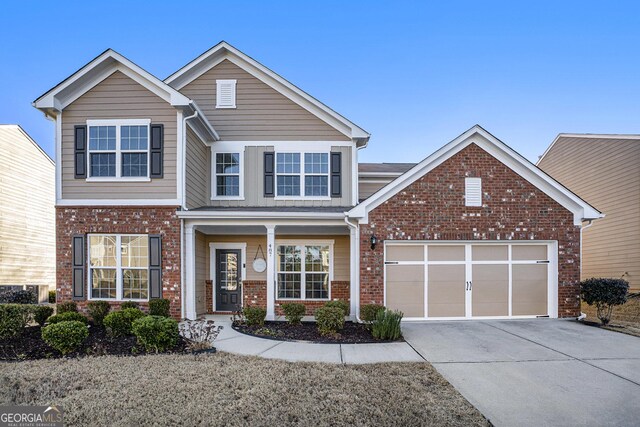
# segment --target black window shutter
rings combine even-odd
[[[151,158],[150,165],[150,178],[163,178],[163,148],[164,130],[162,124],[151,124],[150,129],[150,154]]]
[[[331,197],[341,197],[342,194],[341,189],[341,152],[330,152],[331,158],[330,167],[331,175]]]
[[[86,299],[85,289],[86,290],[85,276],[86,266],[85,260],[86,258],[85,243],[85,235],[72,235],[72,299],[77,301]]]
[[[74,168],[75,172],[74,177],[77,179],[87,177],[87,126],[83,125],[78,125],[74,127]]]
[[[274,197],[275,193],[275,152],[264,152],[264,197]]]
[[[151,299],[158,298],[162,298],[162,252],[161,235],[149,235],[149,277],[150,297]]]

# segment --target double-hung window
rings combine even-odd
[[[149,280],[148,276],[149,266],[149,241],[147,235],[125,235],[95,234],[89,236],[89,291],[90,299],[120,300],[147,300],[149,295]]]
[[[328,183],[329,181],[329,153],[276,153],[276,174],[277,178],[276,192],[276,196],[285,198],[290,197],[306,197],[311,198],[328,197],[329,193]]]
[[[150,120],[88,120],[89,179],[111,179],[136,180],[149,178],[149,130]]]
[[[310,244],[278,244],[278,299],[330,299],[330,276],[332,256],[331,244],[322,242]]]
[[[213,198],[226,199],[243,199],[243,152],[213,152],[214,163],[215,161],[212,188]]]

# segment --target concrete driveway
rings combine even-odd
[[[587,326],[568,320],[536,319],[528,320],[407,323],[403,325],[404,336],[408,343],[428,361],[496,426],[599,426],[609,425],[630,426],[640,425],[640,338]]]

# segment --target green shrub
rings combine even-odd
[[[595,305],[597,312],[597,316],[601,321],[603,325],[607,325],[610,321],[612,311],[614,306],[624,304],[627,300],[627,295],[629,287],[629,283],[625,280],[612,278],[592,278],[580,282],[581,290],[581,297],[588,305]]]
[[[92,319],[95,325],[102,326],[104,318],[109,314],[111,308],[110,304],[106,301],[92,301],[87,304],[87,308],[88,312]]]
[[[350,306],[348,302],[343,300],[332,300],[334,301],[329,301],[324,305],[327,307],[333,307],[341,309],[344,313],[344,316],[349,316],[350,310]]]
[[[52,316],[54,311],[53,307],[44,305],[41,305],[33,307],[33,318],[40,326],[44,326],[48,318]]]
[[[176,346],[179,337],[178,322],[173,319],[161,316],[155,316],[149,315],[138,319],[133,322],[131,327],[133,334],[135,334],[139,343],[143,345],[147,351],[163,352]]]
[[[139,308],[139,303],[135,301],[126,301],[122,303],[121,302],[120,309],[123,310],[133,308]]]
[[[51,304],[55,304],[56,302],[56,292],[55,290],[53,291],[49,291],[48,294],[48,302]]]
[[[133,322],[138,319],[146,315],[140,310],[136,308],[127,308],[122,310],[109,313],[103,320],[103,324],[108,330],[111,336],[116,337],[127,335],[131,335],[131,327]]]
[[[11,290],[0,293],[0,303],[7,304],[37,304],[37,298],[36,294],[32,291],[28,290]]]
[[[65,355],[77,349],[85,341],[89,334],[88,328],[86,324],[79,321],[64,321],[48,325],[42,329],[42,338],[47,344]]]
[[[170,317],[170,301],[166,299],[151,299],[149,302],[149,315],[152,315],[166,317]]]
[[[372,323],[376,318],[379,311],[384,311],[385,309],[384,305],[374,304],[365,304],[360,307],[360,319],[366,323]]]
[[[78,312],[78,310],[76,302],[72,301],[63,301],[65,302],[58,303],[56,306],[56,313],[59,314],[67,312]]]
[[[254,307],[248,306],[243,309],[243,313],[245,317],[247,325],[251,326],[252,325],[263,325],[266,317],[266,309],[259,307]]]
[[[344,317],[344,312],[341,308],[325,306],[316,309],[315,314],[316,324],[321,335],[331,335],[336,333],[344,327],[345,320]]]
[[[65,312],[51,316],[47,319],[46,323],[51,324],[59,323],[65,321],[78,321],[87,324],[89,319],[80,313],[76,312]]]
[[[381,310],[377,312],[376,317],[372,325],[371,331],[374,338],[384,340],[398,340],[402,335],[400,326],[403,313],[399,311]]]
[[[0,304],[0,339],[13,337],[20,334],[28,324],[32,313],[32,306],[19,304]]]
[[[286,320],[293,325],[297,325],[301,323],[301,320],[305,314],[306,310],[305,306],[300,303],[282,303],[281,307],[285,315]]]

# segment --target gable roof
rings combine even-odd
[[[416,165],[416,163],[388,163],[385,162],[381,163],[359,163],[358,166],[359,176],[398,176],[407,171]]]
[[[586,134],[574,133],[560,133],[538,159],[535,165],[539,165],[543,159],[558,142],[564,142],[568,140],[578,140],[582,139],[599,140],[637,140],[640,144],[640,134],[592,134],[584,133]]]
[[[591,220],[600,218],[604,215],[579,197],[480,126],[477,124],[435,152],[393,181],[347,212],[348,217],[357,218],[366,223],[368,219],[368,213],[457,153],[472,143],[477,145],[559,203],[574,214],[574,225],[581,225],[583,220]]]
[[[333,127],[356,142],[358,146],[365,146],[369,140],[370,134],[358,126],[271,70],[226,42],[222,41],[190,62],[186,65],[165,79],[166,83],[179,90],[224,60],[228,60],[263,82]]]

